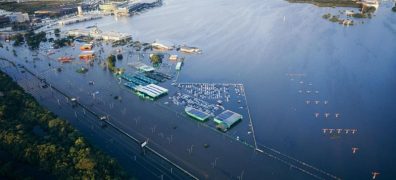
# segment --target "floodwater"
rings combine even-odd
[[[243,83],[251,112],[258,147],[267,146],[297,160],[308,164],[315,169],[329,173],[343,179],[370,179],[373,171],[381,173],[377,179],[391,179],[396,176],[394,161],[396,156],[393,152],[396,147],[393,139],[396,135],[396,115],[394,111],[396,102],[396,13],[392,13],[390,3],[383,3],[372,19],[363,19],[364,23],[349,28],[323,20],[320,16],[329,12],[336,13],[340,8],[319,8],[309,4],[291,4],[285,1],[235,0],[202,0],[198,1],[178,0],[165,0],[164,5],[144,12],[131,18],[120,17],[116,20],[109,16],[100,20],[67,26],[66,28],[84,27],[96,24],[104,31],[110,30],[132,34],[134,40],[149,42],[157,41],[172,44],[185,44],[199,47],[204,53],[187,57],[179,77],[178,82]],[[277,179],[305,179],[314,177],[291,169],[288,165],[277,163],[276,159],[259,157],[227,140],[222,144],[221,135],[193,128],[187,123],[175,120],[171,113],[159,110],[153,113],[149,102],[136,102],[136,97],[128,96],[123,101],[124,105],[116,105],[115,109],[127,107],[136,110],[133,120],[120,117],[118,123],[129,131],[149,134],[153,132],[153,124],[166,126],[163,137],[172,134],[182,139],[179,143],[182,147],[168,146],[166,140],[158,141],[158,147],[167,148],[164,153],[175,159],[181,158],[180,162],[202,177],[217,178],[237,178],[244,174],[244,178]],[[202,153],[207,154],[194,157],[185,153],[187,141],[200,139],[194,136],[200,136],[215,144],[209,152],[196,147],[197,154]],[[102,72],[97,69],[85,76],[104,80],[96,86],[109,86],[114,83],[111,77],[94,77]],[[83,89],[75,90],[74,86],[82,87],[85,82],[76,80],[72,86],[62,88],[79,92],[82,99],[88,102],[91,97],[84,95]],[[70,81],[81,78],[76,74],[73,76],[59,76],[47,77],[53,81]],[[144,127],[133,127],[139,120],[152,122]],[[323,129],[344,129],[339,133],[323,133]],[[218,159],[218,169],[210,167],[210,162]],[[345,129],[357,129],[356,134],[346,133]],[[171,129],[176,123],[180,132],[174,133]],[[124,91],[117,89],[113,92],[127,96]],[[351,153],[353,147],[359,148],[355,154]],[[151,118],[169,120],[159,122]],[[177,136],[183,133],[193,136]],[[324,178],[330,178],[313,170]],[[90,93],[96,90],[88,87]],[[218,155],[222,150],[225,155]],[[327,119],[324,113],[329,113]],[[205,142],[191,142],[197,144]]]
[[[380,172],[380,179],[390,179],[396,176],[396,167],[392,161],[396,159],[394,151],[396,147],[393,138],[396,134],[396,116],[394,109],[396,102],[396,14],[391,11],[391,3],[383,2],[373,18],[351,27],[344,27],[324,20],[320,17],[327,12],[336,13],[340,8],[319,8],[309,4],[291,4],[285,1],[235,0],[202,0],[198,1],[176,0],[166,0],[162,7],[153,9],[132,18],[119,18],[116,22],[106,19],[97,24],[103,29],[130,33],[135,39],[151,42],[155,40],[168,43],[193,45],[203,49],[203,54],[187,58],[184,68],[179,77],[179,82],[240,82],[244,84],[254,124],[257,141],[263,144],[345,179],[368,179],[373,171]],[[331,138],[323,135],[322,128],[358,129],[355,135],[343,135],[337,138]],[[327,112],[332,114],[333,118],[315,118],[316,111],[322,115]],[[306,76],[291,78],[285,75],[289,73],[300,73]],[[317,100],[321,101],[318,105],[311,103],[307,105],[306,100]],[[352,147],[360,148],[356,154],[352,154]],[[312,93],[298,93],[301,89]],[[339,118],[334,118],[334,113],[340,113]]]

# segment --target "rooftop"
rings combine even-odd
[[[186,107],[185,110],[186,113],[192,117],[201,121],[205,121],[208,117],[209,118],[210,115],[197,109],[190,107]]]
[[[238,121],[242,119],[242,115],[239,114],[229,110],[227,110],[223,112],[215,117],[214,120],[217,123],[225,123],[228,127],[229,128]]]
[[[135,87],[135,90],[146,95],[151,97],[152,98],[156,98],[162,95],[167,93],[168,91],[168,90],[162,87],[158,86],[154,84],[148,84],[150,85],[142,86],[140,85]]]

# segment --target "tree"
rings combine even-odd
[[[41,42],[45,42],[47,41],[46,34],[44,31],[42,31],[36,34],[34,34],[36,33],[32,30],[25,34],[25,36],[26,42],[30,49],[38,49],[40,45]]]
[[[393,12],[396,12],[396,2],[394,6],[392,9]]]
[[[61,29],[58,28],[54,29],[54,33],[56,37],[59,37],[60,35],[60,30]]]
[[[106,63],[107,61],[107,66],[110,71],[114,73],[115,71],[116,73],[116,69],[115,65],[116,61],[116,57],[112,54],[107,58]]]
[[[66,38],[60,38],[62,39],[57,39],[53,41],[53,44],[54,48],[59,48],[63,47],[67,45],[71,45],[73,41],[73,40]]]
[[[161,54],[152,54],[151,56],[150,54],[150,59],[153,65],[158,65],[162,63],[163,55]]]
[[[20,33],[19,33],[12,37],[12,41],[13,39],[14,41],[13,45],[15,46],[19,46],[23,44],[25,40],[22,34]]]
[[[1,151],[7,153],[18,162],[22,162],[25,164],[10,165],[3,160],[4,156],[0,156],[0,177],[8,179],[25,179],[26,175],[20,175],[31,171],[19,171],[28,166],[40,171],[45,171],[44,174],[49,174],[54,177],[45,179],[63,179],[66,177],[69,179],[93,179],[97,178],[104,179],[128,179],[125,173],[115,161],[90,145],[70,124],[63,120],[58,118],[52,113],[40,106],[31,95],[25,93],[23,89],[13,82],[11,78],[0,71],[0,92],[5,92],[0,99],[0,147]],[[41,129],[42,133],[37,133],[37,129]]]
[[[96,165],[96,163],[92,160],[88,158],[83,158],[85,159],[81,159],[76,165],[77,170],[78,169],[92,171]]]

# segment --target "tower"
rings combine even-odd
[[[83,16],[83,14],[82,7],[80,6],[77,7],[78,13],[79,16]]]

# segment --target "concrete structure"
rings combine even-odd
[[[178,60],[178,56],[176,55],[170,55],[169,60],[174,61]]]
[[[214,122],[218,123],[217,128],[223,131],[224,132],[228,130],[233,125],[237,122],[241,120],[242,119],[242,115],[239,114],[229,110],[227,110],[218,115],[214,118]]]
[[[59,25],[67,25],[81,22],[88,21],[89,21],[102,18],[101,16],[94,15],[91,15],[87,16],[79,16],[66,19],[58,21]]]
[[[180,71],[183,63],[184,62],[180,61],[178,62],[177,63],[175,69],[178,71]]]
[[[58,22],[60,26],[61,25],[66,25],[82,22],[98,19],[102,18],[101,16],[95,15],[89,15],[85,16],[78,16],[61,20]]]
[[[93,28],[92,30],[82,29],[76,29],[68,31],[68,35],[73,36],[87,36],[92,37],[96,39],[110,40],[114,41],[130,39],[131,37],[131,36],[126,34],[115,32],[103,32],[97,28]]]
[[[81,6],[78,6],[77,9],[78,16],[83,16],[83,11]]]

